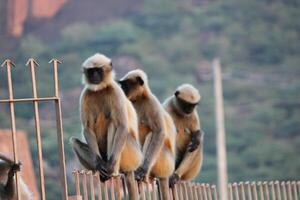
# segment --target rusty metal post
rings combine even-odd
[[[293,200],[292,196],[291,183],[290,181],[287,181],[286,185],[287,183],[288,193],[289,200]]]
[[[238,184],[237,183],[233,183],[232,187],[233,185],[233,187],[235,198],[235,200],[239,200],[238,186]]]
[[[89,177],[90,192],[91,200],[95,200],[95,196],[94,183],[94,176],[92,171],[88,171],[87,174]]]
[[[248,181],[244,184],[246,184],[248,196],[248,200],[252,200],[252,195],[250,182]]]
[[[275,181],[276,191],[277,195],[277,199],[280,200],[281,200],[281,194],[280,185],[279,181]]]
[[[268,184],[266,181],[263,183],[265,196],[267,200],[270,200],[269,195]]]
[[[61,63],[60,61],[56,59],[52,59],[49,63],[53,63],[53,69],[54,89],[54,96],[58,99],[55,99],[56,116],[57,128],[57,138],[60,156],[60,173],[62,189],[63,189],[62,194],[62,198],[63,200],[67,200],[68,192],[66,174],[65,156],[64,149],[64,137],[62,121],[61,104],[60,98],[59,97],[58,68],[58,64],[62,64]]]
[[[110,199],[109,198],[108,193],[108,181],[105,181],[104,184],[104,196],[106,200]]]
[[[246,196],[244,187],[244,183],[242,182],[239,183],[242,199],[242,200],[246,200]]]
[[[226,147],[226,140],[225,131],[224,118],[223,97],[222,80],[222,76],[221,67],[219,59],[215,59],[213,62],[214,75],[214,79],[215,101],[215,107],[217,132],[216,143],[217,141],[217,146],[218,168],[218,183],[220,196],[220,200],[227,200],[228,196],[227,189],[227,184],[228,180],[227,175],[227,168]]]
[[[83,198],[84,200],[88,200],[88,196],[87,183],[87,179],[86,174],[84,170],[81,171],[82,176],[82,180],[83,192]]]
[[[256,183],[254,182],[252,182],[251,187],[252,185],[253,192],[254,200],[258,200],[258,196],[257,192]]]
[[[271,188],[272,200],[276,200],[276,196],[275,191],[274,183],[272,180],[269,184]]]
[[[287,194],[285,184],[285,182],[281,182],[281,184],[283,195],[283,199],[286,200],[287,200]]]
[[[73,174],[74,179],[75,187],[76,196],[81,196],[80,188],[79,173],[78,171],[74,171]]]
[[[293,181],[292,184],[294,195],[294,199],[298,199],[297,189],[296,185],[296,181]]]
[[[6,66],[7,74],[8,93],[9,97],[10,116],[11,126],[12,137],[13,149],[14,161],[16,164],[19,160],[18,161],[17,142],[16,129],[15,112],[13,98],[14,100],[13,89],[12,78],[11,74],[11,70],[13,66],[15,66],[13,62],[11,60],[7,59],[6,59],[1,66],[3,67]],[[17,199],[20,200],[21,200],[20,196],[19,185],[19,172],[17,172],[16,175],[16,189]]]
[[[212,187],[211,187],[213,191],[214,196],[214,200],[218,200],[218,196],[217,192],[216,185],[212,185]]]
[[[44,200],[46,199],[45,194],[45,185],[44,174],[43,163],[42,144],[41,134],[40,123],[40,117],[39,112],[38,101],[33,101],[34,110],[35,120],[35,127],[36,139],[38,154],[38,163],[39,169],[40,183],[41,199]],[[32,86],[32,94],[34,99],[38,98],[37,97],[37,89],[36,78],[35,67],[39,65],[38,64],[33,58],[31,58],[27,61],[26,65],[30,67],[31,76]]]
[[[98,200],[102,200],[102,194],[101,185],[100,176],[99,172],[96,172],[95,176],[96,176],[97,187],[98,193]]]
[[[156,179],[153,179],[151,185],[152,183],[153,195],[153,200],[157,200],[157,196],[156,183]]]

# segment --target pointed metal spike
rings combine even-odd
[[[3,67],[7,66],[9,64],[14,67],[15,67],[15,64],[9,59],[5,59],[3,63],[0,65]]]
[[[59,60],[55,58],[52,59],[48,62],[50,63],[54,63],[55,62],[60,64],[63,63]]]
[[[30,57],[26,63],[26,66],[29,66],[31,62],[32,64],[33,62],[34,66],[38,66],[39,66],[39,65],[35,59],[31,58]]]

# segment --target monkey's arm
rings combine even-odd
[[[87,143],[92,151],[97,155],[101,157],[98,145],[96,136],[94,132],[90,129],[87,127],[83,127],[83,134],[85,138]]]
[[[152,129],[152,133],[149,134],[149,141],[146,141],[144,145],[145,152],[144,153],[144,159],[143,163],[136,171],[136,175],[137,179],[143,179],[151,167],[154,163],[162,147],[164,142],[165,134],[163,128],[163,120],[162,116],[159,116],[154,119],[151,120],[155,120],[151,129]]]
[[[200,144],[201,146],[203,142],[204,132],[202,130],[198,130],[193,132],[192,133],[191,140],[187,147],[187,151],[192,152],[196,150],[199,146]]]

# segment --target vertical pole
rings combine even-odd
[[[38,152],[39,173],[40,179],[40,183],[41,199],[43,200],[47,199],[45,197],[45,186],[44,173],[43,164],[42,145],[41,137],[40,122],[40,118],[39,114],[38,101],[34,100],[33,102],[35,118],[35,119],[36,139]],[[38,64],[34,59],[30,58],[27,63],[26,65],[30,67],[31,76],[32,84],[32,90],[33,98],[36,99],[37,97],[37,88],[36,84],[35,67]]]
[[[58,64],[62,64],[61,63],[58,59],[53,59],[49,62],[53,64],[53,68],[54,88],[54,95],[57,99],[55,101],[56,116],[57,128],[57,137],[59,150],[60,156],[60,169],[61,176],[60,174],[61,179],[61,183],[63,191],[62,192],[62,198],[63,200],[67,200],[68,192],[66,174],[65,156],[64,151],[64,136],[62,122],[61,103],[59,96],[58,77]]]
[[[215,106],[217,130],[217,146],[218,168],[218,179],[220,196],[220,200],[227,200],[228,196],[227,191],[227,169],[226,148],[225,132],[224,121],[223,96],[222,85],[221,68],[219,59],[215,59],[213,62],[214,74],[214,79],[215,101]]]
[[[7,67],[7,74],[8,92],[9,97],[10,103],[9,101],[10,113],[11,122],[12,140],[13,146],[14,162],[17,163],[18,161],[17,142],[16,131],[15,112],[14,107],[14,103],[12,100],[14,99],[13,94],[13,86],[12,82],[11,69],[14,65],[11,60],[7,59],[6,59],[2,65]],[[20,196],[19,185],[19,172],[17,172],[16,175],[16,189],[17,199],[20,200],[21,200]]]

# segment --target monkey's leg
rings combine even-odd
[[[137,185],[135,181],[134,172],[132,171],[133,172],[129,172],[125,173],[125,178],[128,191],[129,197],[130,200],[138,200],[138,192]]]
[[[200,170],[202,163],[202,148],[200,145],[195,151],[191,152],[186,152],[183,159],[176,170],[175,169],[175,173],[182,179],[185,180],[189,180],[195,177],[196,177]]]
[[[160,185],[159,183],[159,185],[161,193],[161,199],[164,200],[169,200],[170,196],[169,198],[169,178],[159,178]]]
[[[71,145],[76,155],[80,162],[86,169],[91,170],[96,170],[96,158],[97,156],[92,150],[89,146],[89,145],[85,143],[74,137],[73,136],[70,140]]]

